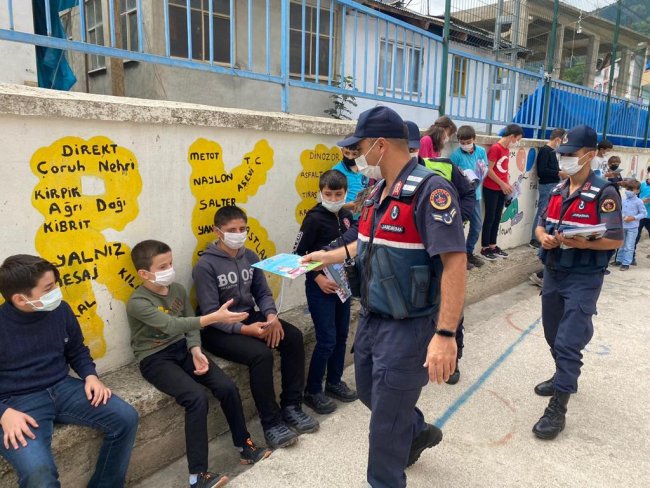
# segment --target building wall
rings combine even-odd
[[[36,85],[38,81],[37,76],[35,50],[34,46],[26,44],[4,41],[0,41],[0,82],[32,85]],[[13,2],[13,13],[14,27],[16,31],[30,33],[34,32],[31,2]],[[9,29],[9,19],[6,2],[0,4],[0,28]]]
[[[15,253],[37,253],[60,266],[65,296],[79,317],[87,341],[102,371],[112,370],[132,360],[124,305],[138,281],[128,253],[138,241],[151,238],[165,241],[172,246],[178,280],[191,290],[191,269],[199,251],[215,238],[210,228],[215,209],[233,202],[244,207],[249,216],[249,247],[265,257],[281,252],[290,252],[305,212],[316,203],[318,176],[341,158],[336,143],[354,124],[321,118],[238,110],[186,104],[60,92],[0,84],[0,144],[4,149],[0,165],[4,205],[0,206],[0,238],[1,260]],[[514,182],[521,178],[521,195],[503,214],[499,245],[507,249],[529,241],[536,199],[533,163],[539,141],[526,141],[511,155],[510,170]],[[640,177],[650,160],[650,151],[619,150],[626,172],[633,171]],[[305,304],[303,283],[299,280],[284,283],[282,310]],[[280,279],[269,280],[278,299],[281,291]],[[482,144],[492,144],[496,138],[480,138]]]

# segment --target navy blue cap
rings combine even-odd
[[[381,137],[386,138],[407,139],[407,130],[401,117],[393,110],[387,107],[379,106],[368,110],[360,114],[355,130],[354,135],[336,143],[340,147],[347,147],[353,145],[366,138],[376,138]]]
[[[405,121],[408,131],[408,145],[409,149],[420,149],[420,131],[418,127],[414,122],[410,121]]]
[[[579,125],[569,130],[563,137],[561,145],[557,148],[557,152],[561,154],[572,154],[584,147],[591,148],[597,148],[597,134],[595,130],[586,125]]]

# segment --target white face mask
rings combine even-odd
[[[322,206],[332,213],[338,213],[345,204],[347,192],[342,199],[338,201],[334,201],[326,200],[321,192],[321,200]]]
[[[365,176],[369,178],[378,180],[382,178],[382,175],[379,167],[383,154],[380,158],[376,166],[369,166],[366,159],[366,155],[371,151],[378,141],[378,139],[370,148],[366,153],[362,155],[355,159],[356,164],[360,173]]]
[[[158,271],[154,273],[155,279],[153,280],[148,280],[152,283],[161,286],[170,286],[174,282],[175,278],[175,271],[173,267],[171,267],[162,271]]]
[[[574,157],[564,156],[560,156],[559,164],[562,171],[566,173],[570,176],[572,176],[578,173],[586,163],[580,164],[580,158],[576,156]]]
[[[474,148],[474,144],[472,143],[470,144],[461,144],[460,147],[462,151],[467,152],[471,152]]]
[[[52,311],[56,309],[61,304],[62,298],[62,293],[60,287],[58,287],[41,296],[38,300],[30,301],[23,295],[28,304],[36,311]],[[42,304],[39,306],[34,304],[39,301]]]
[[[228,247],[232,249],[238,249],[242,248],[245,244],[247,239],[247,232],[236,233],[230,232],[222,232],[223,236],[223,243]]]
[[[518,148],[520,144],[519,141],[515,141],[517,142],[511,142],[508,147],[510,148],[508,149],[514,149]]]

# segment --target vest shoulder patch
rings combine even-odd
[[[609,213],[614,212],[617,208],[616,202],[615,200],[611,198],[606,198],[601,204],[601,211],[605,213]]]

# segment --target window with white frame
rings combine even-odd
[[[213,37],[212,47],[213,51],[213,61],[224,63],[231,63],[230,48],[230,0],[191,0],[190,7],[192,59],[206,61],[210,60],[210,23],[212,23]],[[172,56],[188,58],[187,0],[169,0],[169,25],[170,51]],[[212,2],[212,18],[210,18],[210,2]]]
[[[137,0],[120,0],[121,41],[121,48],[126,50],[135,51],[139,50],[138,17],[137,4]]]
[[[102,15],[102,0],[84,0],[86,29],[86,38],[88,43],[104,46],[104,35]],[[96,55],[89,55],[89,71],[93,71],[105,68],[106,64],[104,56]]]
[[[290,55],[289,66],[291,75],[300,77],[303,72],[306,77],[315,77],[317,70],[319,77],[327,78],[329,73],[330,54],[335,55],[329,50],[334,47],[332,40],[335,23],[334,19],[335,15],[328,9],[306,5],[304,19],[304,66],[303,63],[303,12],[302,3],[292,3],[290,5]],[[332,62],[334,72],[334,58]],[[332,29],[332,37],[329,36]]]
[[[399,92],[412,93],[418,93],[420,88],[421,65],[422,53],[420,48],[398,43],[388,40],[383,40],[380,46],[378,70],[378,87],[385,92],[394,90]]]
[[[467,97],[467,83],[469,60],[466,58],[454,55],[453,58],[453,73],[452,96],[457,97]]]

